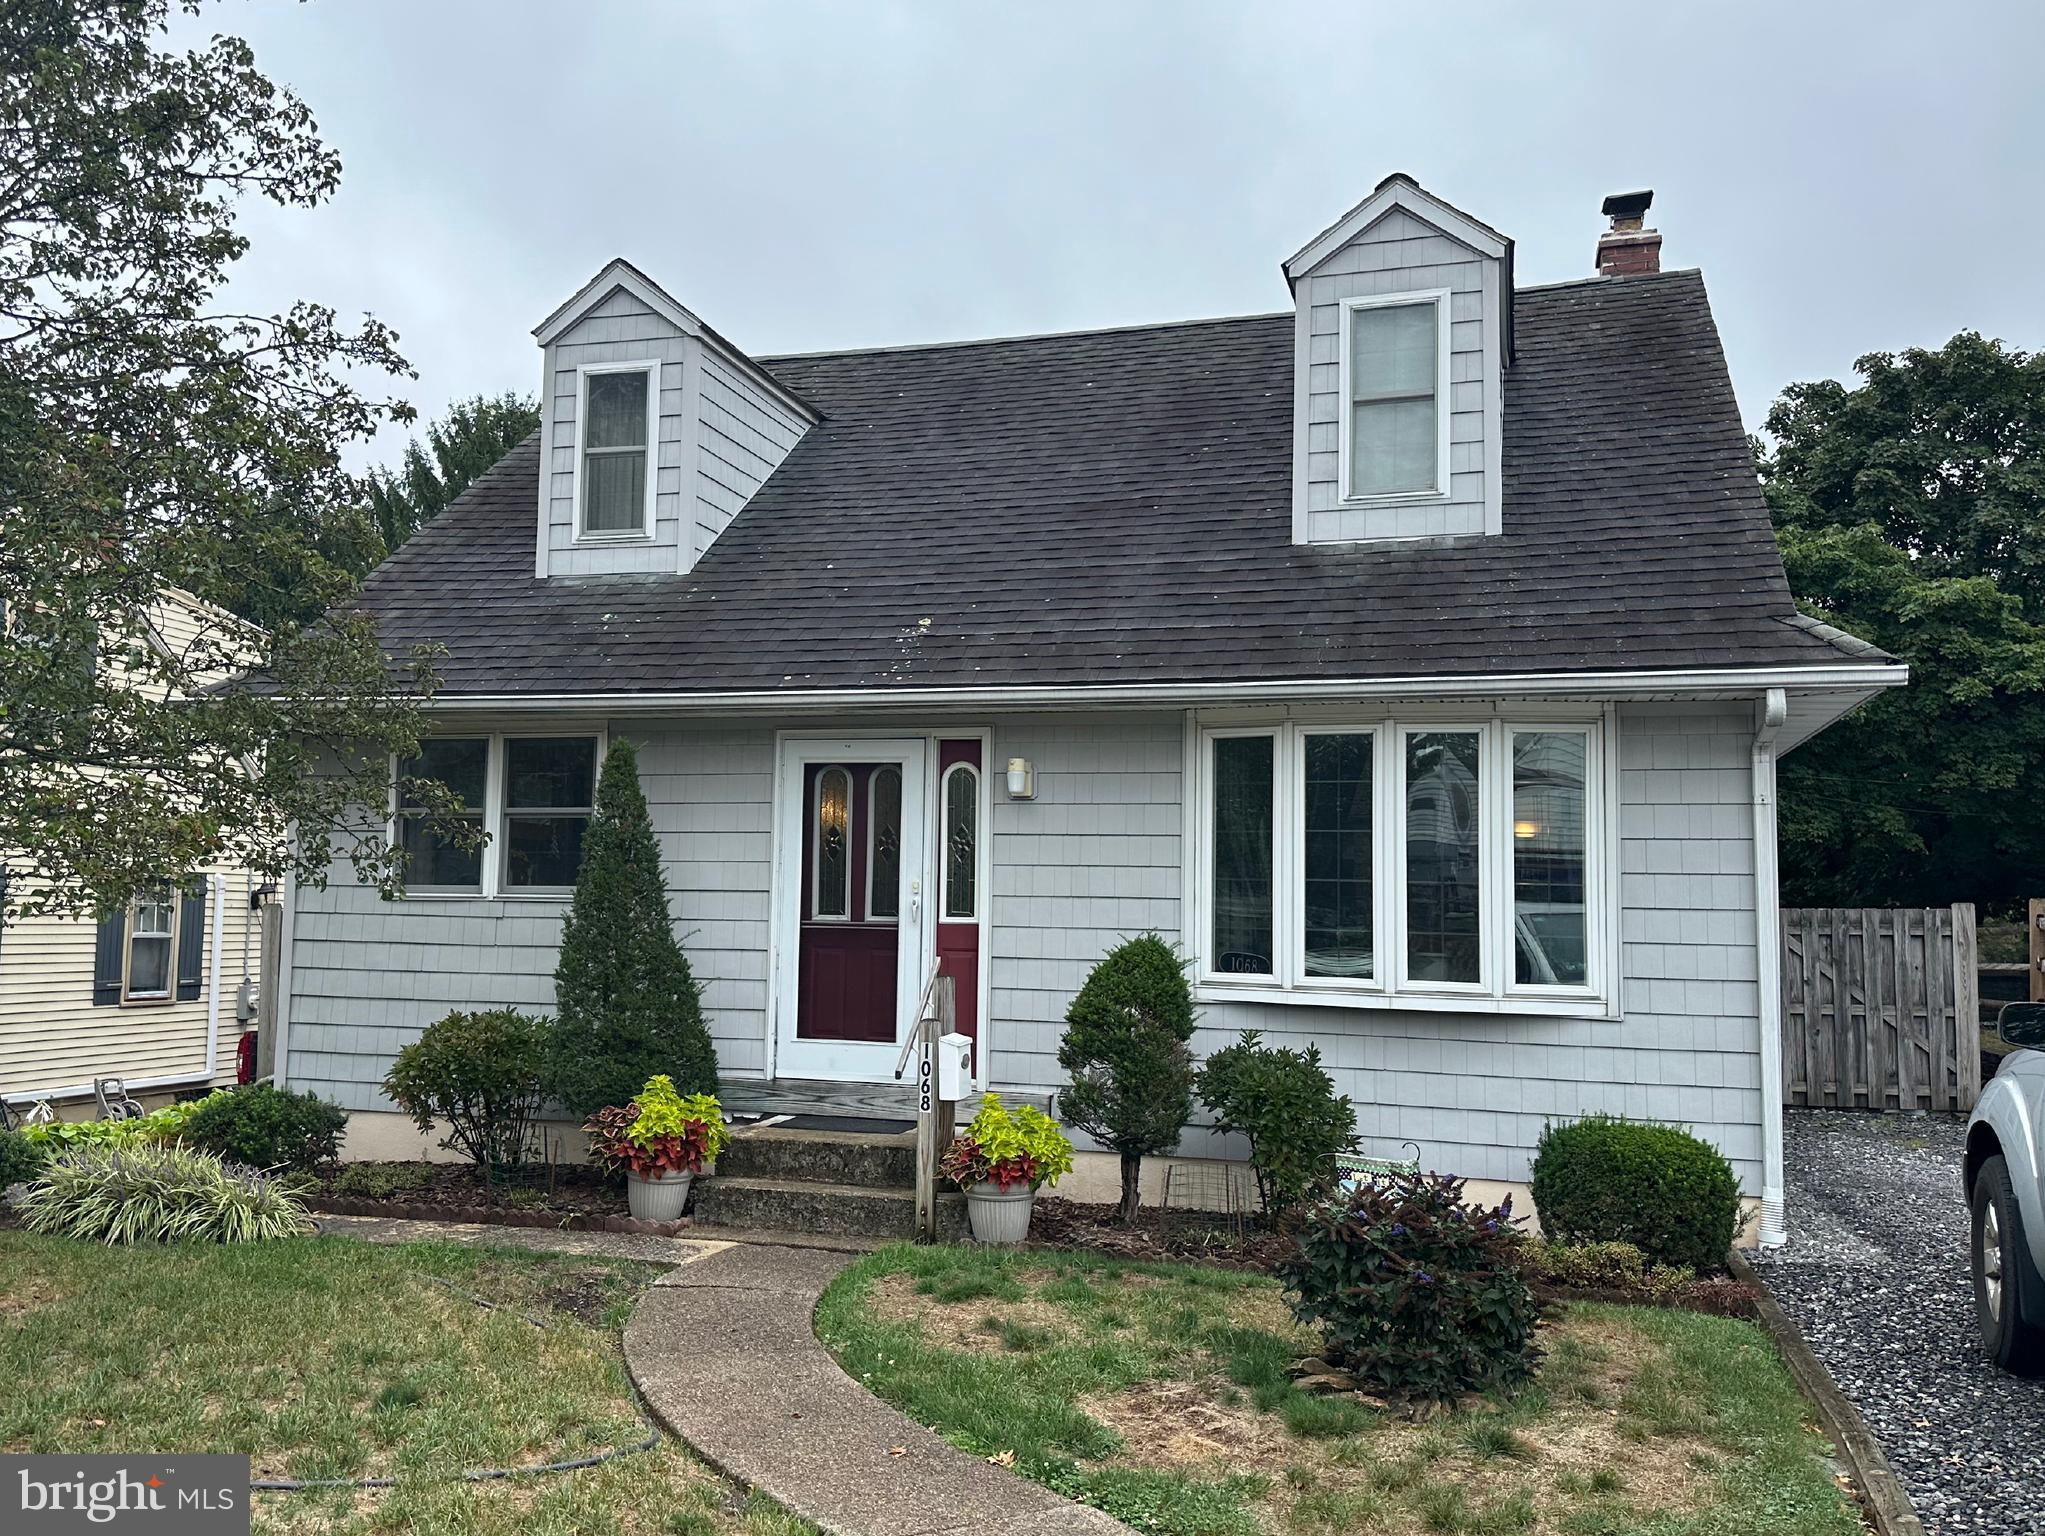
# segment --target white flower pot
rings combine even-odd
[[[652,1177],[627,1172],[629,1212],[634,1219],[666,1222],[676,1221],[682,1216],[694,1175],[687,1171],[671,1171]]]
[[[974,1240],[987,1245],[1015,1245],[1026,1239],[1032,1213],[1035,1191],[1027,1184],[1017,1185],[1005,1192],[991,1183],[974,1186],[966,1191],[969,1221]]]

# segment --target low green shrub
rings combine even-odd
[[[542,1103],[552,1036],[549,1021],[510,1009],[454,1012],[426,1028],[418,1040],[400,1050],[384,1081],[384,1090],[426,1132],[438,1119],[446,1120],[450,1132],[441,1147],[466,1153],[480,1168],[507,1167],[523,1164],[529,1150],[532,1123]]]
[[[1338,1095],[1314,1045],[1303,1051],[1263,1046],[1259,1031],[1244,1031],[1238,1043],[1212,1055],[1199,1072],[1198,1091],[1202,1104],[1217,1117],[1217,1129],[1246,1135],[1266,1215],[1287,1214],[1334,1183],[1334,1157],[1356,1145],[1356,1115],[1348,1096]]]
[[[1658,1305],[1677,1305],[1697,1280],[1693,1272],[1682,1267],[1651,1262],[1638,1246],[1623,1242],[1567,1243],[1532,1237],[1524,1244],[1523,1261],[1530,1278],[1556,1286],[1587,1290],[1621,1292]]]
[[[347,1122],[346,1111],[310,1092],[294,1092],[260,1082],[210,1096],[194,1105],[182,1126],[182,1138],[190,1145],[251,1168],[305,1170],[336,1161]]]
[[[422,1163],[369,1163],[346,1164],[327,1183],[328,1190],[337,1195],[382,1199],[425,1188],[432,1180],[431,1168]]]
[[[0,1190],[32,1179],[41,1171],[47,1155],[43,1148],[19,1131],[0,1129]]]
[[[287,1182],[185,1145],[147,1143],[124,1146],[81,1146],[52,1159],[17,1207],[30,1231],[113,1245],[180,1240],[244,1243],[311,1233],[314,1225]]]
[[[1570,1243],[1626,1242],[1638,1248],[1650,1262],[1709,1272],[1722,1269],[1739,1223],[1740,1191],[1733,1168],[1718,1150],[1680,1127],[1599,1116],[1544,1128],[1532,1166],[1532,1195],[1545,1236]]]
[[[1410,1398],[1447,1399],[1468,1390],[1518,1386],[1530,1379],[1541,1352],[1534,1340],[1539,1308],[1519,1265],[1510,1199],[1494,1209],[1464,1200],[1464,1182],[1447,1176],[1416,1174],[1362,1184],[1344,1199],[1321,1202],[1310,1210],[1301,1233],[1299,1254],[1279,1267],[1298,1317],[1323,1329],[1329,1357],[1380,1390]]]

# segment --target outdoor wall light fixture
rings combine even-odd
[[[1014,800],[1031,800],[1035,798],[1034,768],[1028,759],[1018,756],[1009,759],[1007,767],[1007,787],[1009,797]]]

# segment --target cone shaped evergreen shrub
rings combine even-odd
[[[698,989],[673,931],[664,879],[631,741],[616,740],[606,756],[573,901],[565,923],[555,979],[557,1007],[551,1069],[552,1092],[576,1115],[627,1102],[651,1076],[665,1073],[684,1094],[717,1092],[715,1054],[701,1015]]]

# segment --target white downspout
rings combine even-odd
[[[1763,1184],[1759,1242],[1763,1248],[1777,1248],[1788,1242],[1784,1200],[1783,1099],[1781,1015],[1781,943],[1775,791],[1776,771],[1775,742],[1787,715],[1786,690],[1778,687],[1766,690],[1752,750],[1757,966]]]
[[[209,1082],[218,1075],[218,1049],[222,975],[223,967],[226,878],[223,874],[215,873],[207,875],[210,900],[210,947],[208,989],[206,1074]]]

